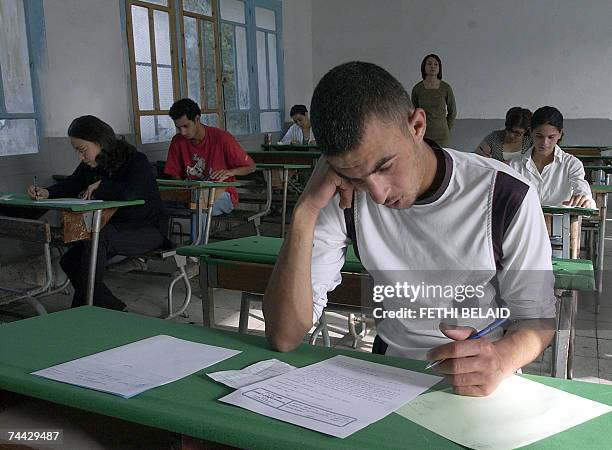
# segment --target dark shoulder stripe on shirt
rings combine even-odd
[[[503,238],[509,226],[519,209],[529,189],[528,185],[522,181],[505,172],[499,171],[496,176],[492,202],[492,240],[495,260],[497,271],[502,269],[501,263],[503,256]]]

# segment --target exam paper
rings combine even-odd
[[[271,359],[258,362],[240,370],[232,370],[209,373],[206,374],[214,380],[236,389],[283,374],[295,369],[295,367],[286,363],[280,361],[276,359]]]
[[[220,401],[239,406],[264,415],[334,436],[344,438],[374,422],[381,419],[435,384],[442,378],[339,355],[324,361],[308,366],[290,371],[282,375],[244,387],[220,399]]]
[[[512,449],[530,444],[612,411],[610,406],[583,398],[515,375],[503,381],[494,393],[487,397],[467,397],[453,394],[451,386],[445,389],[426,393],[400,408],[396,412],[406,418],[444,437],[464,446],[475,449]]]
[[[149,389],[175,381],[240,353],[240,351],[188,341],[165,335],[158,335],[105,351],[37,371],[30,374],[58,381],[130,398]]]

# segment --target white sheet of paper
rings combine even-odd
[[[11,200],[13,197],[13,195],[8,194],[6,195],[0,195],[0,200],[6,201],[7,200]]]
[[[53,204],[57,203],[75,205],[82,205],[102,202],[104,200],[89,200],[74,198],[54,198],[52,199],[46,199],[34,200],[38,203],[46,203]]]
[[[112,349],[37,371],[31,374],[58,381],[84,387],[129,398],[152,388],[172,382],[238,354],[240,351],[193,342],[165,335],[158,335]]]
[[[383,418],[441,380],[439,377],[361,360],[339,355],[324,361],[288,372],[273,378],[244,387],[220,399],[224,402],[239,406],[264,415],[334,436],[344,438],[374,422]]]
[[[487,397],[468,397],[453,394],[451,388],[426,393],[400,408],[396,412],[406,418],[444,437],[464,446],[475,449],[510,449],[527,445],[612,411],[610,406],[583,398],[518,376],[512,376],[502,382],[494,393]]]
[[[206,373],[209,377],[216,381],[236,389],[283,374],[295,369],[292,365],[282,362],[276,359],[271,359],[258,362],[240,370],[230,370],[211,373]]]

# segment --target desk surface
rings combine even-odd
[[[575,157],[584,162],[591,161],[612,161],[612,155],[575,155]]]
[[[38,202],[31,199],[27,194],[19,193],[0,193],[0,197],[4,195],[9,195],[12,197],[7,200],[0,199],[0,205],[19,207],[27,207],[47,209],[69,210],[75,212],[82,212],[122,207],[142,205],[145,203],[144,200],[118,201],[105,201],[86,204],[70,204],[59,202]]]
[[[612,191],[612,185],[591,185],[591,189],[594,194],[600,193],[603,194],[611,193]]]
[[[206,245],[177,247],[177,253],[184,256],[213,258],[210,262],[214,264],[214,259],[274,265],[283,242],[281,238],[257,236],[243,238],[221,241]],[[564,289],[590,291],[594,290],[594,278],[593,265],[590,260],[568,259],[553,258],[553,270],[555,277],[555,288]],[[349,246],[347,250],[346,260],[342,270],[346,272],[363,272],[364,268],[355,255],[353,247]]]
[[[297,351],[281,353],[271,350],[266,341],[260,337],[172,322],[93,307],[82,307],[2,325],[0,329],[0,341],[7,344],[0,346],[0,388],[49,401],[170,431],[243,448],[285,449],[290,448],[344,448],[404,448],[409,441],[413,448],[461,448],[455,444],[394,413],[345,439],[335,438],[279,421],[216,401],[233,390],[206,377],[205,372],[238,369],[263,359],[276,358],[299,367],[314,363],[339,354],[417,371],[423,371],[424,362],[358,352],[303,345]],[[241,350],[240,354],[178,381],[148,391],[130,400],[29,375],[33,371],[159,334],[165,334],[192,341]],[[609,448],[609,431],[612,426],[612,414],[607,414],[534,444],[538,448]],[[525,377],[589,399],[612,405],[612,386],[533,376]]]
[[[599,214],[599,209],[583,208],[572,207],[560,206],[542,205],[542,209],[543,213],[548,214],[568,214],[576,216],[591,216]]]
[[[612,172],[612,166],[610,165],[583,165],[584,169],[594,171],[601,170],[607,173],[608,172]]]
[[[156,179],[157,185],[167,187],[190,188],[206,188],[229,187],[237,187],[243,184],[241,181],[226,182],[194,180],[182,180],[160,179]]]
[[[284,149],[290,151],[296,151],[315,150],[319,149],[319,146],[315,144],[262,144],[261,146],[262,150],[282,150]]]
[[[247,154],[251,156],[289,156],[302,157],[311,159],[319,157],[322,153],[320,151],[310,150],[306,151],[276,150],[271,150],[267,151],[263,150],[247,150]]]
[[[256,169],[293,169],[297,170],[304,169],[311,169],[313,165],[309,164],[303,164],[281,163],[256,163]]]

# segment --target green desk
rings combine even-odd
[[[604,254],[605,256],[605,238],[607,211],[608,194],[612,192],[612,186],[605,184],[603,185],[591,185],[591,189],[597,205],[599,209],[598,234],[597,246],[594,260],[596,272],[596,288],[597,292],[596,299],[596,312],[599,313],[600,305],[600,296],[602,292],[603,286]]]
[[[218,188],[237,187],[242,185],[241,181],[226,182],[191,180],[156,179],[158,186],[164,190],[177,191],[186,191],[193,192],[195,196],[195,208],[198,212],[193,216],[196,220],[192,220],[192,245],[207,244],[210,232],[211,220],[207,220],[208,212],[211,212],[215,202],[215,193]],[[205,195],[206,191],[209,192],[205,201]]]
[[[315,144],[262,144],[261,148],[265,151],[273,151],[277,150],[290,151],[303,151],[318,150],[319,146]]]
[[[202,294],[203,324],[210,327],[214,326],[214,288],[221,288],[242,291],[239,332],[247,332],[249,304],[253,300],[264,293],[282,245],[283,239],[269,237],[248,237],[217,242],[204,246],[190,246],[177,248],[177,254],[200,258],[200,285]],[[572,369],[575,320],[577,309],[577,290],[592,291],[594,287],[593,266],[590,260],[554,259],[552,264],[555,277],[555,288],[565,293],[561,297],[558,321],[559,325],[553,346],[553,374],[560,377],[571,376]],[[345,263],[342,269],[342,283],[333,291],[328,294],[330,303],[351,309],[362,311],[365,306],[362,300],[362,285],[367,282],[367,276],[351,245],[347,250]],[[358,334],[356,318],[349,316],[349,330],[355,347],[360,334],[365,334],[365,328]],[[315,331],[314,336],[320,331],[324,332],[323,337],[327,341],[323,322]]]
[[[449,449],[462,447],[394,413],[342,440],[270,418],[217,400],[233,390],[208,378],[204,373],[223,370],[240,369],[261,360],[275,358],[300,367],[326,359],[339,354],[411,370],[423,371],[424,362],[345,350],[339,350],[303,344],[293,352],[281,353],[271,350],[264,338],[166,321],[93,307],[82,307],[11,323],[0,326],[0,341],[11,344],[0,346],[0,389],[208,441],[241,448],[258,449],[385,449],[414,448]],[[240,354],[178,381],[150,390],[130,399],[123,398],[29,375],[33,371],[159,334],[164,334],[188,340],[240,350]],[[547,449],[570,448],[608,448],[612,414],[607,414],[533,444],[530,448]],[[612,406],[612,386],[570,381],[538,376],[524,376],[529,379]]]
[[[598,209],[557,206],[546,206],[542,205],[542,210],[545,215],[562,215],[562,258],[569,259],[567,258],[575,259],[579,258],[580,244],[581,224],[583,216],[595,216],[599,214]]]
[[[248,150],[247,154],[257,163],[288,164],[310,164],[314,167],[322,152],[313,150],[307,151],[298,151],[276,150],[272,151],[258,150]]]
[[[608,163],[612,162],[612,155],[575,155],[578,159],[584,163],[587,162],[599,161]]]
[[[290,182],[289,170],[309,170],[313,167],[309,164],[297,164],[275,163],[256,163],[256,169],[263,171],[267,187],[266,204],[264,210],[256,215],[261,217],[269,213],[271,209],[272,199],[272,172],[276,171],[280,173],[280,178],[282,182],[282,196],[281,233],[280,237],[284,237],[286,228],[287,201],[288,193],[288,189]],[[291,186],[300,194],[302,190],[295,185]]]
[[[0,206],[26,208],[35,208],[43,211],[50,210],[62,210],[63,238],[66,243],[91,237],[91,253],[89,269],[86,300],[88,305],[93,305],[93,299],[96,263],[97,259],[99,236],[100,231],[118,208],[122,207],[144,205],[144,200],[120,201],[105,201],[78,205],[59,202],[55,203],[33,201],[27,194],[17,193],[0,193],[0,197],[10,195],[11,199],[0,199]]]
[[[601,152],[612,149],[612,147],[608,146],[561,146],[562,150],[575,156],[600,156]]]

